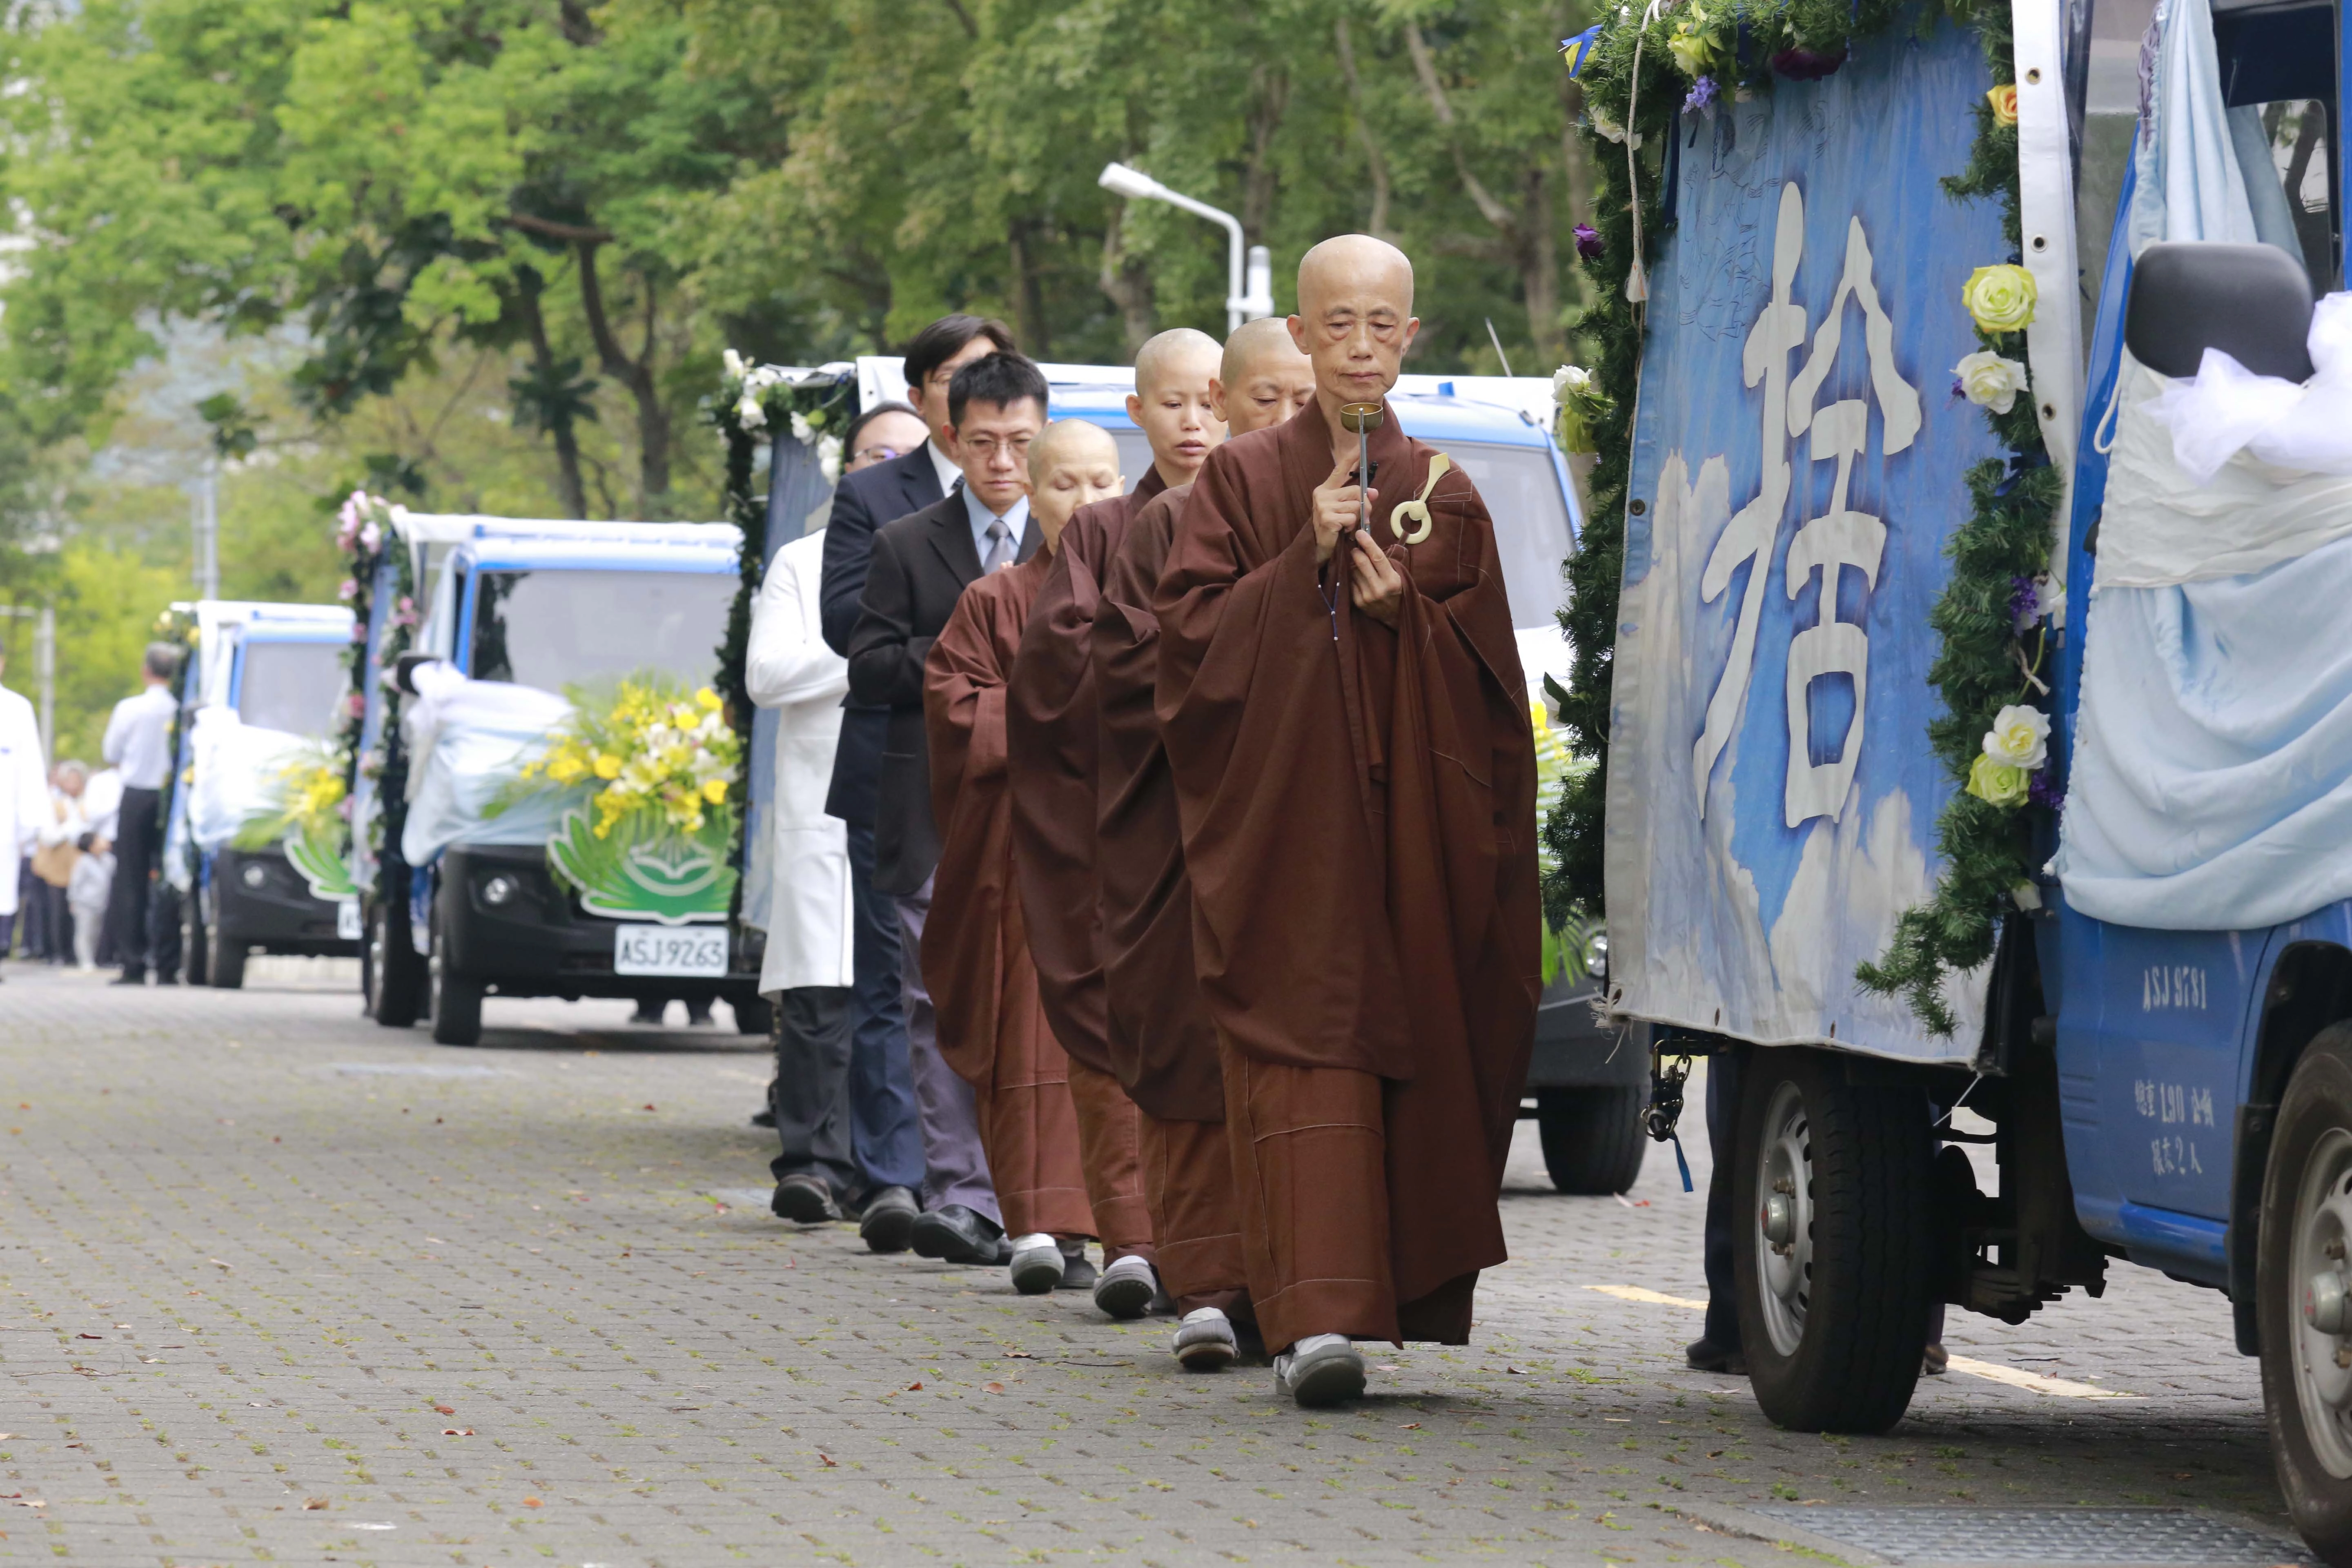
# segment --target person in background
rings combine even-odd
[[[31,889],[35,901],[27,921],[36,929],[28,942],[28,953],[53,965],[70,962],[73,951],[73,921],[67,893],[75,866],[84,853],[79,844],[89,829],[81,806],[87,788],[88,769],[77,759],[58,763],[51,774],[50,805],[53,819],[39,826],[31,863],[35,878]]]
[[[846,1084],[855,1145],[869,1152],[861,1162],[877,1182],[912,1188],[923,1181],[926,1167],[908,1041],[897,900],[874,886],[876,795],[890,710],[846,699],[824,812],[846,824],[854,921],[851,1070]],[[903,423],[853,425],[845,446],[846,470],[835,489],[823,551],[819,595],[822,638],[834,652],[845,658],[867,577],[876,531],[885,524],[942,500],[961,478],[948,437],[950,384],[956,370],[979,357],[1014,347],[1012,331],[1000,321],[960,313],[941,318],[917,333],[907,348],[903,367],[922,436]],[[872,1231],[860,1223],[870,1247],[895,1235],[898,1220],[886,1213]],[[899,439],[915,440],[909,450],[894,445]],[[880,458],[885,445],[898,455]]]
[[[142,661],[142,691],[116,704],[103,739],[102,756],[121,769],[123,788],[117,831],[112,837],[119,856],[107,912],[108,928],[123,967],[117,984],[145,984],[151,943],[148,927],[151,884],[160,856],[162,835],[159,816],[161,791],[171,768],[170,738],[175,702],[170,687],[178,664],[178,650],[166,642],[150,643]],[[160,982],[176,983],[176,974],[159,977]]]
[[[894,400],[880,402],[864,412],[849,426],[844,439],[845,477],[917,452],[929,439],[929,430],[918,411],[908,404]]]
[[[37,720],[31,704],[20,694],[0,686],[0,856],[8,874],[0,877],[0,957],[5,957],[12,945],[21,880],[17,863],[32,848],[37,830],[50,814],[47,767]],[[0,675],[5,675],[5,653],[0,651]]]

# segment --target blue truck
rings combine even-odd
[[[574,802],[532,796],[509,806],[499,799],[565,721],[572,697],[604,701],[618,681],[652,679],[688,692],[708,686],[737,584],[738,531],[730,525],[566,522],[397,513],[372,604],[371,668],[362,744],[379,765],[365,770],[353,820],[366,905],[363,984],[369,1014],[389,1027],[427,1019],[439,1044],[478,1044],[486,995],[728,1002],[742,1032],[766,1032],[756,938],[732,939],[728,921],[733,876],[702,847],[656,832],[595,835]],[[405,584],[425,584],[419,624],[390,661],[381,658]]]
[[[2256,376],[2274,412],[2326,394],[2329,320],[2343,289],[2341,90],[2352,69],[2334,1],[2022,0],[1996,15],[1916,12],[1772,55],[1773,15],[1718,38],[1689,7],[1626,15],[1571,44],[1610,181],[1633,180],[1645,229],[1594,240],[1605,305],[1638,342],[1638,364],[1605,390],[1631,413],[1618,489],[1622,575],[1589,586],[1613,647],[1604,827],[1612,1008],[1656,1030],[1663,1087],[1677,1055],[1706,1055],[1738,1084],[1728,1169],[1741,1345],[1764,1412],[1800,1430],[1885,1430],[1908,1405],[1934,1302],[2015,1322],[2126,1261],[2211,1289],[2261,1373],[2282,1490],[2305,1537],[2331,1563],[2352,1552],[2352,841],[2329,814],[2352,787],[2329,671],[2340,643],[2344,417],[2298,446],[2242,402]]]

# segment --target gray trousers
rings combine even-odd
[[[825,1182],[837,1201],[851,1199],[865,1184],[855,1166],[847,1085],[851,1057],[852,991],[850,987],[803,987],[774,993],[776,1070],[770,1100],[782,1148],[771,1169],[777,1181],[794,1174],[814,1175]]]
[[[975,1094],[972,1087],[946,1063],[938,1050],[934,1011],[920,970],[921,936],[932,897],[932,880],[927,878],[919,892],[898,899],[901,934],[901,969],[908,1037],[924,1142],[927,1169],[923,1194],[926,1210],[959,1204],[1002,1226],[1002,1217],[977,1127]]]

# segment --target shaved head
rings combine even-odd
[[[1223,348],[1218,379],[1230,388],[1246,380],[1264,363],[1295,363],[1304,359],[1292,341],[1286,318],[1268,317],[1244,322],[1230,335]]]
[[[1343,292],[1359,292],[1370,289],[1393,303],[1402,316],[1411,316],[1415,279],[1411,261],[1399,247],[1370,236],[1353,234],[1331,237],[1311,247],[1302,258],[1297,278],[1301,314],[1310,316],[1334,288]]]
[[[1312,363],[1299,350],[1285,318],[1266,318],[1244,323],[1228,338],[1215,389],[1214,412],[1226,422],[1230,435],[1238,436],[1286,421],[1314,397],[1315,383]]]
[[[1395,246],[1366,235],[1345,235],[1319,242],[1301,259],[1298,286],[1299,313],[1287,321],[1294,343],[1313,363],[1317,400],[1331,430],[1339,430],[1339,409],[1349,403],[1381,403],[1393,385],[1420,324],[1412,315],[1413,275],[1410,260]]]
[[[1136,390],[1146,398],[1170,379],[1198,380],[1203,384],[1213,371],[1220,350],[1214,339],[1194,329],[1178,328],[1159,333],[1147,341],[1135,355]]]
[[[1042,488],[1055,468],[1064,466],[1088,466],[1106,461],[1116,474],[1119,460],[1115,439],[1101,426],[1074,417],[1051,423],[1029,446],[1027,457],[1032,490]]]

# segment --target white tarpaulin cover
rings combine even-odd
[[[302,737],[270,728],[244,724],[234,708],[208,707],[196,710],[192,739],[194,777],[188,806],[189,834],[199,848],[209,855],[226,847],[251,816],[277,812],[280,804],[279,778],[284,769],[302,757],[310,744]]]
[[[411,760],[409,808],[400,847],[408,865],[425,867],[449,844],[541,845],[554,835],[561,812],[558,796],[549,792],[525,795],[494,816],[488,810],[499,793],[516,779],[522,765],[544,748],[554,727],[572,712],[571,703],[557,696],[517,684],[471,680],[447,663],[419,665],[411,677],[419,695],[403,707],[402,728]]]

